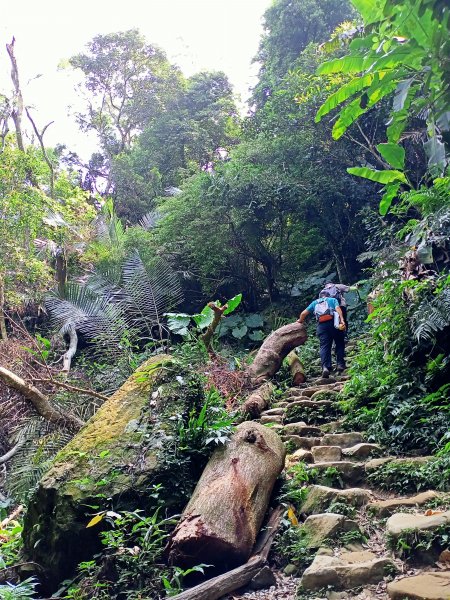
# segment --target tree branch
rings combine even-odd
[[[48,398],[34,386],[25,382],[22,378],[5,368],[0,367],[0,379],[7,385],[23,394],[33,405],[38,413],[47,420],[52,423],[60,425],[65,422],[72,430],[78,431],[84,425],[83,421],[74,415],[60,410],[52,406]]]
[[[44,128],[40,134],[35,123],[27,107],[25,110],[29,120],[30,120],[31,124],[40,144],[44,159],[49,168],[50,174],[50,197],[54,199],[54,177],[55,179],[54,171],[54,167],[49,157],[45,148],[43,140],[44,135],[47,129],[54,121],[49,122]]]

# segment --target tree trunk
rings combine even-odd
[[[253,422],[244,422],[238,426],[229,443],[215,451],[205,469],[186,508],[172,536],[169,546],[169,562],[184,568],[203,563],[215,566],[217,571],[222,572],[243,563],[249,558],[268,506],[274,483],[284,467],[285,449],[281,440],[275,431]]]
[[[11,114],[15,126],[17,145],[18,149],[23,152],[25,151],[23,139],[22,128],[23,100],[22,94],[19,81],[19,77],[17,63],[14,52],[15,37],[14,36],[10,44],[6,44],[6,48],[11,62],[11,77],[14,87],[15,96],[14,107]]]
[[[223,316],[224,311],[228,308],[226,304],[220,307],[219,307],[213,302],[209,302],[208,305],[213,311],[214,313],[213,321],[208,327],[205,333],[201,336],[201,340],[202,340],[206,348],[209,350],[212,340],[214,333],[220,322]]]
[[[48,421],[59,425],[64,424],[73,430],[78,431],[84,425],[83,421],[74,415],[59,410],[51,404],[48,398],[34,386],[25,382],[22,378],[5,368],[0,367],[0,378],[7,385],[17,390],[24,395],[27,399],[31,401],[37,412]]]
[[[68,349],[63,356],[63,367],[62,372],[69,372],[71,365],[71,361],[77,350],[78,338],[75,327],[74,325],[70,325],[68,331],[69,338],[70,340]]]
[[[0,340],[6,340],[8,339],[5,319],[4,310],[5,299],[4,294],[4,281],[2,276],[0,274]]]
[[[217,600],[227,594],[249,583],[265,564],[274,538],[279,528],[284,509],[278,506],[272,513],[266,526],[258,538],[254,553],[247,563],[233,570],[208,580],[175,596],[176,600]]]
[[[261,414],[269,405],[270,399],[275,386],[270,382],[266,382],[252,392],[246,401],[241,405],[240,413],[254,419],[259,417]]]
[[[274,375],[280,368],[283,360],[295,347],[304,344],[307,338],[307,332],[305,326],[297,322],[293,322],[278,329],[268,336],[259,350],[252,365],[248,368],[248,373],[252,381],[258,382]]]
[[[297,354],[293,351],[291,351],[286,358],[288,362],[290,369],[294,386],[298,386],[306,381],[306,377],[303,364],[301,362]]]

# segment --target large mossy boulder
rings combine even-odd
[[[203,391],[197,376],[183,374],[173,363],[170,357],[160,355],[145,362],[97,412],[61,452],[55,458],[50,468],[41,479],[30,501],[25,518],[23,535],[25,556],[42,567],[47,588],[52,589],[61,581],[72,574],[79,561],[90,559],[101,547],[99,534],[105,525],[103,519],[93,526],[87,527],[93,516],[112,510],[152,509],[152,490],[156,484],[169,481],[171,486],[165,501],[183,506],[195,482],[189,461],[176,456],[176,439],[180,422],[196,404],[203,402]]]

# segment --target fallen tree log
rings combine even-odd
[[[275,386],[270,382],[265,382],[253,392],[250,395],[242,405],[240,411],[242,414],[254,419],[259,417],[264,410],[269,406],[271,396]]]
[[[253,554],[249,560],[244,565],[202,583],[175,596],[176,600],[216,600],[227,594],[232,592],[248,584],[266,563],[267,558],[275,535],[279,527],[284,509],[278,506],[272,513],[265,529],[260,535]]]
[[[253,382],[257,383],[274,375],[279,369],[285,357],[296,347],[305,343],[307,339],[307,333],[305,325],[295,322],[284,326],[271,333],[263,343],[248,371],[248,375]]]
[[[33,405],[38,413],[48,421],[59,425],[64,424],[76,432],[84,425],[84,421],[72,414],[58,409],[51,404],[47,396],[35,387],[27,382],[17,375],[5,368],[0,367],[0,379],[7,385],[23,394]]]
[[[228,570],[248,560],[268,506],[274,483],[284,467],[285,449],[281,440],[275,431],[253,422],[244,422],[238,426],[229,443],[214,452],[203,473],[188,504],[185,509],[169,543],[169,563],[186,568],[202,563],[213,565],[219,571]]]
[[[288,362],[292,378],[293,384],[296,386],[301,384],[306,381],[306,377],[304,367],[295,351],[291,351],[287,356],[286,359]]]

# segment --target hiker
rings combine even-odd
[[[346,337],[348,337],[348,328],[347,309],[347,305],[346,300],[344,294],[352,290],[356,290],[356,287],[352,287],[342,284],[336,284],[331,281],[327,281],[325,284],[323,289],[329,292],[331,298],[335,298],[337,300],[342,311],[345,324],[346,328]]]
[[[320,354],[322,366],[322,377],[328,378],[332,369],[332,362],[331,353],[333,341],[335,342],[335,347],[337,362],[337,371],[341,372],[345,370],[345,323],[342,310],[337,299],[331,298],[329,290],[324,289],[319,293],[319,298],[313,301],[306,309],[302,311],[297,322],[303,323],[310,314],[314,314],[317,322],[317,333],[320,343]],[[338,327],[335,326],[335,313],[337,313],[337,323]]]

